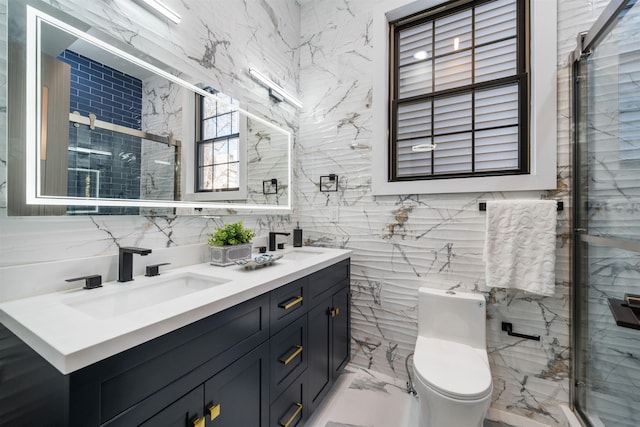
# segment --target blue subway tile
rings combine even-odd
[[[93,64],[91,64],[92,66],[89,67],[81,65],[79,69],[84,72],[99,78],[103,78],[103,73],[99,70],[93,68],[92,69]]]
[[[122,104],[109,99],[103,99],[104,104],[107,106],[117,108],[122,108]]]
[[[93,95],[98,96],[104,99],[112,99],[112,97],[113,95],[105,91],[95,88],[91,88],[91,89],[90,93]]]
[[[65,56],[71,59],[75,62],[80,65],[89,66],[91,61],[87,57],[77,54],[77,53],[70,50],[66,50],[65,52]]]
[[[103,85],[94,81],[88,80],[81,77],[79,77],[78,81],[82,84],[89,87],[89,88],[93,88],[101,90]]]
[[[85,85],[78,82],[71,82],[71,88],[77,90],[80,96],[85,93],[89,93],[90,91],[90,87]]]

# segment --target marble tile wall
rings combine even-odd
[[[541,297],[521,292],[494,290],[485,293],[489,302],[487,338],[495,389],[492,406],[499,410],[515,413],[549,425],[565,425],[558,404],[568,403],[570,358],[569,330],[570,194],[571,182],[570,153],[569,52],[575,48],[577,32],[587,30],[608,2],[604,1],[558,0],[558,186],[556,191],[543,192],[373,197],[371,193],[372,81],[372,52],[380,46],[371,33],[372,13],[385,0],[326,0],[321,2],[305,2],[302,8],[300,59],[301,90],[305,106],[301,115],[298,152],[298,215],[308,243],[342,246],[353,250],[352,265],[353,312],[352,325],[354,363],[395,377],[406,378],[404,361],[413,348],[417,332],[417,287],[424,286],[484,291],[484,265],[482,259],[484,235],[484,214],[478,211],[478,201],[518,197],[563,199],[567,204],[558,221],[556,292],[553,297]],[[511,320],[515,326],[542,337],[540,342],[511,338],[501,331],[501,320]],[[334,173],[339,176],[339,191],[335,193],[318,192],[318,176]]]

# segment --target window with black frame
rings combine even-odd
[[[206,90],[217,96],[207,97],[198,95],[197,110],[197,126],[196,133],[199,137],[196,146],[196,192],[238,191],[240,184],[240,116],[237,108],[239,103],[231,97],[211,89]]]
[[[528,36],[529,2],[525,0],[478,0],[465,2],[454,1],[391,23],[390,148],[390,181],[401,181],[529,173],[529,85]]]

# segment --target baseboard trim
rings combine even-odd
[[[569,427],[584,427],[584,425],[570,408],[566,405],[559,405],[565,416],[568,422]]]
[[[515,427],[549,427],[548,425],[530,419],[525,417],[507,412],[493,408],[489,408],[487,416],[488,420],[496,421],[508,424]]]

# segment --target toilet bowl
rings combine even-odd
[[[413,360],[415,377],[414,386],[420,399],[421,427],[481,427],[490,404],[493,387],[486,349],[486,336],[485,332],[486,312],[484,297],[478,294],[437,290],[426,288],[419,288],[419,328]]]

